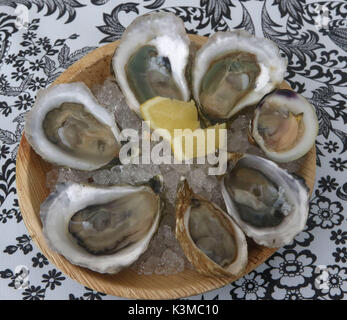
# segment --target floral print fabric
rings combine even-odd
[[[305,230],[297,236],[291,244],[279,250],[266,262],[244,277],[220,289],[190,298],[199,299],[346,299],[347,286],[346,261],[347,225],[346,221],[347,191],[347,135],[346,131],[347,115],[346,107],[347,91],[347,1],[282,0],[150,0],[125,2],[102,0],[79,1],[75,0],[8,0],[0,2],[0,287],[0,299],[21,299],[28,300],[51,299],[77,299],[82,300],[119,299],[84,287],[61,273],[39,251],[28,234],[22,219],[18,204],[15,182],[15,159],[24,124],[24,115],[33,105],[38,89],[47,87],[67,68],[96,47],[119,39],[127,26],[138,15],[158,10],[174,13],[183,19],[187,32],[208,36],[219,30],[244,29],[253,34],[271,39],[278,45],[283,55],[288,58],[287,80],[294,90],[304,95],[315,107],[319,121],[319,134],[316,142],[317,160],[317,172],[315,188],[311,200],[309,217]],[[16,9],[19,4],[28,9],[28,24],[21,28],[16,19]]]

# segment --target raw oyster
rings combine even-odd
[[[236,221],[243,231],[257,243],[269,247],[280,247],[290,243],[295,236],[304,229],[307,219],[309,207],[309,193],[303,179],[290,174],[273,162],[255,155],[245,154],[233,154],[234,159],[229,164],[234,163],[229,168],[222,181],[222,193],[229,215]]]
[[[287,162],[295,160],[306,154],[314,145],[318,132],[318,121],[317,116],[313,107],[304,97],[290,90],[283,89],[279,89],[263,98],[257,107],[252,121],[251,132],[253,138],[256,143],[264,152],[268,158],[278,162]]]
[[[281,57],[278,47],[270,40],[257,38],[245,31],[240,30],[236,31],[217,32],[197,51],[193,66],[193,93],[195,101],[197,102],[202,113],[207,118],[216,121],[216,122],[226,120],[245,107],[258,103],[261,98],[275,88],[282,82],[287,65],[287,61]]]
[[[136,186],[127,185],[119,186],[96,186],[74,183],[58,184],[55,192],[51,193],[41,206],[40,214],[43,225],[43,231],[49,245],[53,250],[61,254],[72,263],[102,273],[115,273],[134,262],[146,250],[151,239],[158,227],[161,210],[161,201],[157,192],[159,188],[152,188],[148,185]]]
[[[113,115],[108,112],[105,108],[101,106],[85,84],[81,82],[63,84],[55,85],[38,93],[34,107],[29,112],[26,117],[25,128],[25,135],[27,139],[36,152],[44,159],[50,162],[58,165],[86,171],[94,170],[103,166],[110,162],[113,158],[117,156],[120,148],[119,139],[119,130],[115,123]]]
[[[190,92],[185,75],[189,56],[189,49],[190,41],[185,31],[183,21],[171,13],[160,13],[156,12],[136,18],[129,26],[123,34],[118,47],[112,60],[112,64],[116,79],[123,93],[130,108],[141,116],[139,108],[140,104],[156,96],[168,97],[186,101],[190,99]]]
[[[185,179],[180,184],[177,195],[176,210],[176,236],[180,243],[188,260],[194,265],[198,272],[208,275],[229,276],[239,276],[244,270],[248,261],[248,254],[246,238],[242,231],[225,212],[216,205],[209,201],[193,193]]]

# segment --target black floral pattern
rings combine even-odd
[[[20,267],[16,269],[14,273],[11,269],[6,269],[2,271],[0,271],[0,278],[5,279],[9,279],[11,280],[8,286],[12,288],[19,289],[24,289],[29,287],[29,283],[28,278],[30,271],[24,266],[18,266]]]
[[[307,286],[296,288],[291,288],[287,289],[281,288],[276,288],[276,296],[273,291],[271,297],[278,300],[303,300],[308,299],[310,300],[318,296],[312,284],[308,284]]]
[[[211,17],[211,24],[213,28],[217,26],[219,21],[224,17],[229,18],[230,16],[230,7],[234,7],[233,3],[229,0],[201,0],[200,2],[201,6],[205,8],[207,15]]]
[[[46,283],[46,288],[48,288],[48,287],[52,290],[54,290],[56,286],[61,286],[62,282],[62,281],[66,279],[63,275],[62,277],[62,273],[57,271],[58,270],[54,269],[47,272],[49,273],[42,276],[43,278],[42,282],[45,283]]]
[[[347,231],[344,231],[340,229],[336,230],[338,231],[331,231],[331,235],[330,240],[334,241],[336,245],[345,244],[346,244],[347,240]]]
[[[329,299],[336,300],[344,298],[344,297],[347,292],[347,267],[341,267],[337,265],[332,265],[327,267],[326,271],[328,276],[324,282],[325,286],[321,289],[320,294],[322,299]]]
[[[33,250],[33,248],[30,242],[31,242],[31,238],[27,235],[25,235],[25,234],[21,236],[16,238],[17,242],[18,243],[14,245],[10,245],[5,248],[4,253],[11,255],[17,252],[19,250],[18,249],[23,252],[24,256]]]
[[[37,253],[36,257],[33,257],[32,260],[33,263],[32,266],[35,267],[43,268],[44,266],[49,264],[49,263],[46,257],[40,253]]]
[[[127,3],[125,4],[121,4],[115,7],[115,8],[110,15],[106,14],[104,14],[104,21],[106,25],[97,27],[100,31],[108,35],[108,36],[101,40],[101,43],[110,42],[114,41],[120,38],[125,29],[125,28],[119,21],[119,20],[118,16],[120,12],[126,12],[124,13],[134,12],[138,14],[139,12],[137,6],[139,5],[135,3]]]
[[[41,288],[41,286],[34,287],[36,286],[32,285],[23,292],[23,300],[42,300],[45,296],[45,289]]]
[[[343,160],[340,158],[334,158],[330,161],[329,162],[330,166],[336,171],[338,171],[343,172],[346,168],[347,170],[347,160]]]
[[[343,208],[340,202],[331,202],[330,198],[321,197],[316,202],[312,202],[310,207],[311,217],[308,219],[311,221],[317,226],[319,226],[324,229],[331,229],[336,226],[341,224],[343,217],[340,213],[342,212]]]
[[[219,31],[231,29],[244,29],[253,34],[266,37],[275,42],[288,60],[286,79],[293,89],[305,96],[315,108],[319,122],[319,132],[316,143],[317,165],[316,187],[311,198],[309,218],[304,230],[288,245],[281,249],[263,265],[246,276],[219,290],[199,296],[203,299],[346,299],[347,286],[346,219],[347,184],[345,177],[347,169],[347,131],[346,91],[347,81],[347,5],[346,1],[303,0],[191,0],[180,6],[173,0],[154,0],[117,2],[105,0],[78,1],[74,0],[7,0],[0,2],[0,230],[0,283],[7,282],[8,294],[24,300],[42,300],[49,296],[75,300],[99,300],[105,298],[104,294],[82,286],[68,279],[51,265],[45,256],[34,248],[30,237],[17,228],[23,223],[17,200],[15,185],[15,160],[24,125],[25,113],[31,109],[39,90],[48,86],[66,69],[100,44],[111,42],[120,38],[127,25],[138,15],[154,11],[172,12],[182,19],[188,32],[207,36]],[[18,30],[15,25],[14,8],[19,4],[26,6],[30,14],[30,22],[26,30]],[[28,283],[12,266],[20,259],[31,270]],[[315,271],[318,261],[326,261],[326,276],[321,287],[316,282],[318,275]],[[85,32],[79,23],[85,23],[87,9],[91,9],[90,24]],[[23,285],[21,290],[16,288],[18,284]],[[10,239],[8,229],[12,231]]]
[[[76,15],[76,8],[80,8],[85,6],[78,1],[74,0],[16,0],[8,0],[0,2],[0,6],[3,5],[12,6],[10,7],[16,8],[17,4],[22,4],[30,8],[35,4],[39,12],[44,9],[46,9],[46,15],[51,15],[57,11],[59,11],[58,19],[68,13],[68,18],[66,22],[67,23],[71,22],[75,19]]]
[[[17,223],[19,223],[22,221],[22,217],[20,212],[18,209],[18,201],[19,200],[15,199],[12,205],[12,209],[3,209],[1,214],[0,212],[0,223],[2,223],[4,224],[11,220],[15,218]]]
[[[82,295],[84,296],[76,297],[74,296],[76,295],[70,294],[69,296],[69,300],[102,300],[102,297],[107,295],[106,294],[99,292],[96,291],[87,287],[85,287],[83,288],[87,291]]]
[[[8,210],[4,209],[3,209],[1,214],[0,212],[0,222],[2,223],[6,223],[8,219],[12,219],[13,217],[13,215],[14,211],[12,210]]]
[[[0,158],[6,159],[7,155],[11,152],[9,152],[9,147],[5,145],[2,145],[0,151]]]
[[[18,67],[15,72],[12,72],[11,75],[12,75],[11,78],[17,80],[15,81],[23,80],[27,77],[29,73],[28,70],[23,67]]]
[[[14,106],[20,110],[27,110],[33,105],[34,101],[34,99],[27,93],[21,94],[23,95],[18,96],[18,100],[16,100]]]
[[[11,159],[7,159],[5,163],[2,166],[0,174],[0,208],[5,201],[7,197],[8,197],[12,194],[16,193],[16,190],[14,186],[15,176],[15,170],[14,161]],[[0,139],[3,135],[5,138],[0,140],[6,141],[7,139],[6,134],[4,134],[0,130]]]
[[[342,200],[347,201],[347,183],[344,183],[343,186],[338,188],[336,193],[337,197],[338,197]]]
[[[254,271],[240,279],[236,281],[232,284],[233,289],[230,291],[230,295],[231,295],[233,299],[237,299],[254,300],[265,298],[266,294],[265,281],[262,275]]]
[[[318,182],[318,187],[322,189],[322,192],[329,191],[327,192],[332,192],[332,191],[337,189],[338,185],[338,183],[336,183],[336,178],[331,178],[331,177],[329,174],[326,178],[324,177],[321,178]]]
[[[332,153],[337,151],[339,147],[338,148],[338,143],[335,141],[329,140],[329,141],[324,143],[324,147],[323,148],[329,152],[327,153]]]
[[[299,252],[292,250],[284,250],[283,253],[277,253],[265,263],[271,268],[266,269],[265,273],[270,280],[266,297],[269,298],[283,300],[292,300],[313,299],[318,298],[319,292],[314,284],[318,275],[315,274],[315,266],[316,256],[311,253],[310,251],[306,250]]]
[[[332,253],[333,257],[335,258],[335,262],[339,262],[346,263],[347,259],[347,247],[340,248],[338,247],[335,252]]]
[[[312,275],[314,270],[313,265],[316,259],[316,258],[309,250],[304,250],[298,253],[293,250],[285,250],[283,254],[275,253],[276,254],[265,263],[272,268],[265,271],[273,280],[277,281],[277,286],[283,288],[295,288],[304,286],[308,284]]]

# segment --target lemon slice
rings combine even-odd
[[[195,158],[205,157],[206,155],[214,153],[218,149],[225,148],[226,144],[226,130],[220,131],[222,129],[226,129],[226,123],[220,124],[203,129],[199,128],[194,131],[188,130],[184,130],[180,133],[176,132],[172,141],[172,147],[174,154],[175,158],[180,161],[186,161]]]
[[[156,97],[147,101],[140,106],[141,113],[144,120],[148,122],[152,130],[165,129],[169,132],[169,136],[162,135],[165,139],[170,140],[171,147],[174,153],[175,158],[180,161],[184,161],[199,157],[203,157],[214,152],[226,144],[226,136],[220,134],[219,129],[226,129],[226,124],[220,124],[204,129],[200,128],[200,123],[198,119],[198,113],[194,101],[187,102],[161,97]]]
[[[140,106],[141,115],[145,121],[150,121],[150,125],[151,129],[164,129],[168,130],[172,138],[175,129],[186,129],[195,130],[200,127],[197,109],[193,101],[187,102],[161,97],[156,97],[147,101]]]

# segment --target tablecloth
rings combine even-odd
[[[347,89],[347,5],[346,1],[279,0],[176,0],[115,1],[109,0],[0,0],[0,299],[22,299],[26,300],[49,299],[120,299],[85,287],[66,276],[46,259],[32,241],[23,222],[18,205],[15,176],[15,159],[24,124],[24,115],[33,106],[38,89],[47,87],[69,66],[95,48],[119,39],[125,29],[136,16],[155,11],[173,12],[182,19],[188,32],[208,36],[219,30],[244,29],[257,36],[269,38],[276,43],[288,60],[286,79],[294,90],[304,95],[315,107],[319,121],[319,132],[316,143],[317,161],[317,173],[314,191],[311,199],[309,217],[305,230],[297,236],[291,244],[280,249],[268,260],[246,276],[220,289],[189,298],[198,299],[346,299],[347,285],[347,232],[346,228],[347,202],[347,135],[346,130],[347,114],[346,107]]]

